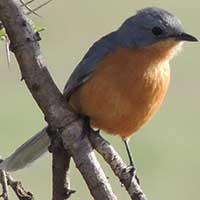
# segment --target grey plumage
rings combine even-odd
[[[139,48],[143,47],[148,46],[161,40],[181,34],[183,30],[180,20],[178,19],[172,14],[162,9],[151,7],[138,11],[137,14],[127,19],[121,26],[118,30],[109,34],[105,36],[95,43],[93,45],[89,50],[82,60],[77,66],[71,75],[64,89],[64,94],[68,100],[73,92],[90,78],[92,74],[97,68],[99,63],[105,57],[119,47]],[[160,27],[163,32],[160,36],[155,36],[152,32],[153,27]]]
[[[50,143],[50,140],[46,131],[46,128],[45,128],[31,138],[18,148],[16,149],[14,153],[13,153],[8,157],[1,163],[0,164],[0,169],[10,172],[12,171],[16,171],[20,169],[22,169],[32,163],[44,154],[47,150]]]
[[[77,66],[71,75],[64,89],[63,93],[64,95],[67,99],[68,100],[71,95],[77,88],[88,80],[92,74],[96,69],[99,62],[107,55],[113,52],[117,47],[117,41],[116,32],[113,32],[105,36],[93,44],[93,46],[89,49],[87,53],[82,60]]]

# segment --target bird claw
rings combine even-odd
[[[134,166],[130,165],[128,167],[127,165],[126,171],[132,175],[130,176],[136,176],[136,170]]]
[[[130,165],[125,169],[128,173],[130,173],[131,176],[135,178],[138,184],[140,185],[140,181],[136,173],[136,168],[134,166]]]

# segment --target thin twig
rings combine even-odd
[[[110,144],[109,142],[108,142],[98,134],[95,132],[91,132],[89,138],[93,146],[97,151],[104,159],[110,166],[114,173],[119,179],[122,185],[123,184],[124,185],[132,200],[147,200],[147,198],[143,192],[141,187],[138,183],[136,176],[132,174],[131,168],[125,164],[119,155],[115,150]]]
[[[25,3],[21,6],[23,7],[25,4],[26,6],[30,4],[34,1],[36,0],[31,0],[27,2],[23,2]]]
[[[27,6],[30,4],[34,1],[36,0],[31,0],[27,2],[22,1],[24,0],[19,0],[21,3],[22,4],[21,7],[24,7],[28,10],[30,11],[25,14],[28,15],[29,15],[33,13],[34,14],[38,16],[38,17],[42,17],[37,13],[36,12],[36,11],[48,4],[52,1],[54,0],[50,0],[44,3],[33,9],[32,9],[29,7]],[[4,28],[3,27],[3,25],[1,21],[0,23],[0,29]]]
[[[34,200],[33,194],[29,192],[25,191],[25,190],[22,185],[21,182],[14,180],[14,178],[9,174],[6,175],[8,182],[8,183],[11,187],[15,193],[19,200]]]
[[[22,0],[19,0],[22,5],[22,7],[24,7],[31,13],[35,14],[36,16],[41,17],[40,15],[29,7],[28,4],[30,4],[30,2],[26,3]],[[31,2],[32,2],[32,1],[31,0]]]
[[[9,200],[9,196],[8,187],[7,179],[5,171],[1,170],[0,171],[0,182],[2,186],[2,194],[0,196],[1,197],[5,200]]]
[[[28,15],[29,15],[43,7],[50,3],[50,2],[54,0],[48,0],[48,1],[33,9],[30,9],[32,10],[26,13]]]
[[[70,187],[69,171],[70,163],[71,156],[67,150],[65,150],[63,146],[61,137],[57,137],[57,134],[48,128],[47,130],[49,135],[51,139],[51,144],[49,148],[49,151],[52,152],[52,160],[53,182],[53,200],[64,200],[70,198],[71,195],[76,192],[75,190],[71,190]]]

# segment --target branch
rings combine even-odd
[[[70,156],[69,152],[64,149],[61,137],[57,137],[57,134],[48,129],[48,134],[49,134],[52,141],[50,146],[49,149],[50,152],[53,152],[52,164],[53,176],[53,200],[62,199],[67,199],[76,191],[70,189],[69,171],[71,155]]]
[[[67,111],[67,106],[65,102],[64,98],[53,81],[49,73],[46,65],[41,54],[38,42],[38,33],[34,33],[31,27],[18,4],[16,6],[16,1],[12,0],[0,0],[0,17],[3,24],[10,40],[10,49],[14,52],[16,57],[19,64],[22,75],[22,79],[24,79],[31,93],[39,106],[45,115],[47,121],[51,126],[55,128],[64,126],[72,120],[76,116],[71,112]]]
[[[8,200],[9,199],[8,186],[6,175],[5,171],[0,170],[0,182],[2,186],[2,194],[0,196],[1,197],[5,200]]]
[[[20,9],[16,4],[14,0],[0,0],[0,17],[5,27],[11,43],[11,48],[15,55],[20,66],[22,77],[25,81],[34,98],[45,115],[45,118],[51,128],[59,133],[63,141],[63,144],[65,149],[53,150],[54,180],[54,186],[58,185],[60,179],[63,185],[54,188],[54,199],[63,199],[68,197],[59,196],[55,196],[66,189],[63,177],[65,177],[69,162],[69,155],[71,155],[75,162],[76,166],[79,170],[84,178],[93,197],[97,200],[115,200],[116,198],[112,191],[107,179],[95,156],[91,145],[87,137],[82,138],[82,121],[73,113],[69,110],[64,98],[54,83],[43,60],[37,40],[38,39],[38,35],[34,33]],[[137,182],[135,178],[114,149],[101,137],[93,134],[90,139],[96,149],[110,165],[116,176],[118,176],[121,182],[125,187],[132,199],[137,200],[146,200],[146,198]],[[57,173],[61,166],[62,173]],[[64,161],[68,162],[63,167]],[[62,163],[62,166],[57,163]]]
[[[21,183],[21,182],[14,180],[10,174],[7,174],[7,177],[6,175],[8,183],[11,187],[15,193],[19,200],[34,200],[33,194],[29,192],[26,192]]]
[[[77,167],[85,180],[90,191],[95,200],[115,200],[117,199],[113,192],[109,183],[95,155],[92,147],[89,141],[87,136],[83,137],[82,133],[82,129],[83,125],[82,120],[79,119],[70,125],[68,128],[64,129],[61,135],[65,149],[68,149],[74,160]]]
[[[132,200],[147,200],[147,199],[140,186],[137,181],[136,176],[134,176],[129,168],[123,161],[119,155],[115,150],[110,144],[109,142],[108,142],[98,134],[95,132],[91,132],[89,137],[91,142],[93,146],[97,151],[104,159],[110,166],[114,173],[119,179],[122,184],[124,185]]]
[[[18,198],[20,200],[32,200],[34,199],[32,193],[28,192],[26,192],[21,183],[22,182],[17,181],[12,178],[10,174],[9,174],[4,171],[0,170],[0,182],[2,186],[2,194],[0,196],[1,197],[5,200],[7,200],[9,199],[8,190],[8,185],[10,185],[13,190]]]
[[[29,9],[29,10],[30,11],[25,14],[29,15],[33,13],[35,14],[36,11],[50,3],[50,2],[54,0],[49,0],[45,2],[33,9]],[[40,15],[39,14],[39,16],[40,16]]]
[[[53,172],[53,200],[62,199],[68,199],[72,194],[76,192],[75,190],[71,190],[70,187],[69,172],[69,168],[70,160],[71,156],[65,151],[67,150],[57,150],[53,155],[53,166],[52,164]],[[62,154],[59,156],[55,155],[56,153],[58,154]]]
[[[31,3],[29,2],[27,2],[27,3],[22,0],[19,0],[21,4],[21,6],[26,8],[29,12],[34,14],[39,17],[42,17],[40,15],[31,9],[31,8],[27,5]]]
[[[64,98],[54,83],[48,71],[41,54],[38,42],[38,34],[34,33],[21,10],[19,5],[13,0],[0,0],[0,18],[5,28],[11,43],[11,49],[14,53],[19,64],[22,76],[30,91],[38,105],[43,112],[46,120],[50,126],[55,130],[63,128],[63,140],[65,149],[69,149],[77,167],[83,176],[94,199],[99,200],[117,200],[111,189],[106,177],[97,160],[87,137],[81,140],[82,130],[82,121],[80,120],[74,121],[78,118],[76,115],[68,110],[66,102]],[[60,155],[54,154],[55,157]],[[71,126],[68,126],[70,122]]]

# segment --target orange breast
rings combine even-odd
[[[164,59],[164,55],[159,57],[155,52],[149,49],[132,50],[123,48],[119,48],[115,53],[109,55],[101,62],[91,78],[72,95],[70,99],[70,103],[76,111],[84,114],[90,117],[92,125],[112,134],[117,134],[124,138],[128,137],[140,128],[144,123],[148,121],[151,117],[159,108],[163,100],[167,90],[170,76],[169,65]]]

